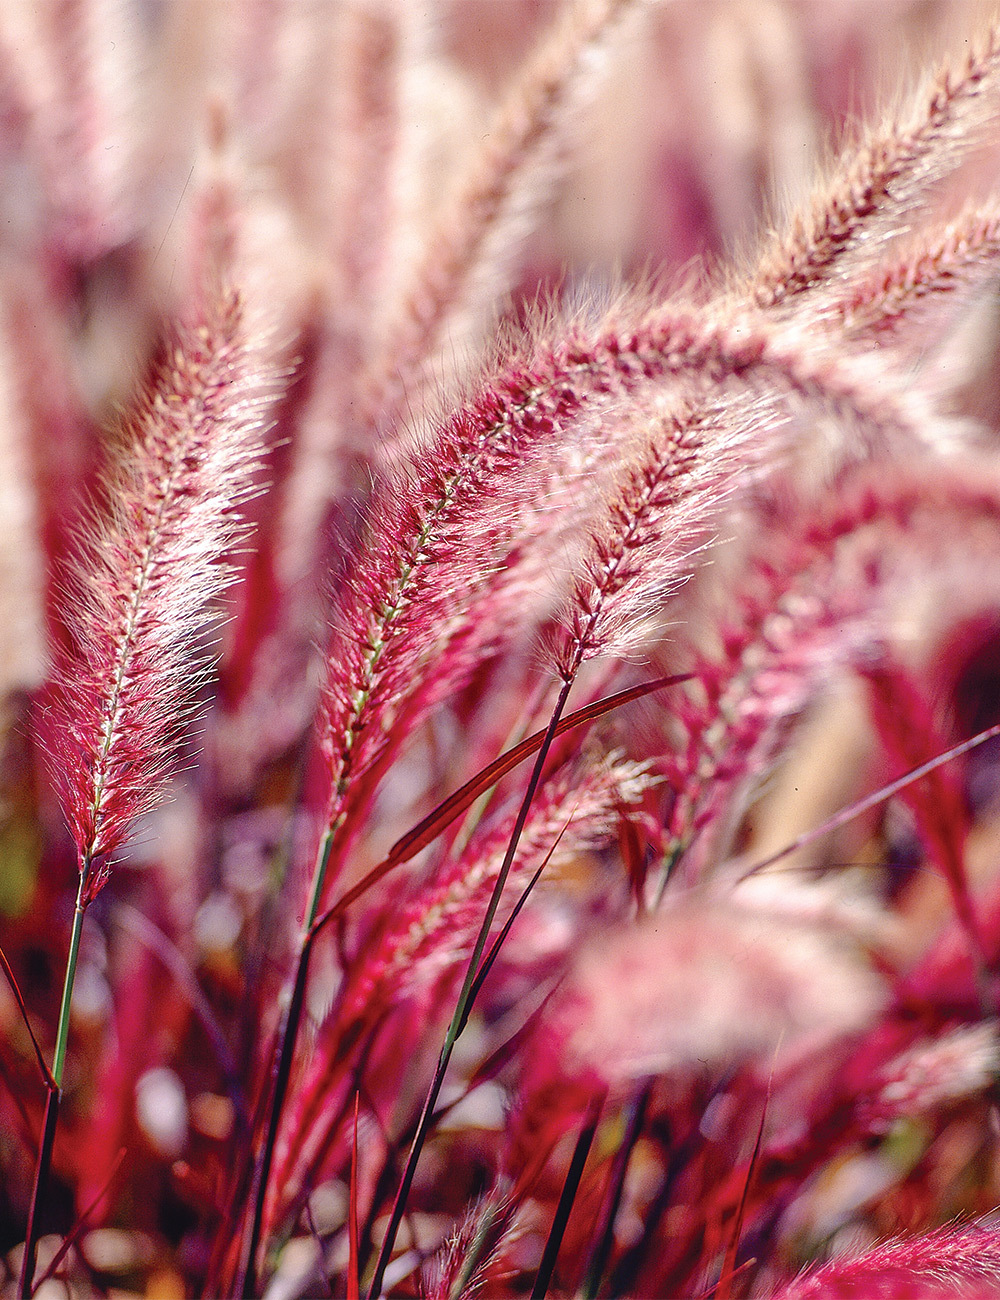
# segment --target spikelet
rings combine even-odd
[[[718,863],[731,850],[727,838],[735,832],[740,792],[748,792],[767,768],[787,727],[824,685],[843,669],[864,643],[871,590],[851,588],[845,597],[830,579],[829,553],[800,544],[790,521],[787,550],[766,541],[749,558],[745,575],[725,591],[726,609],[715,610],[720,643],[712,650],[703,638],[693,646],[694,683],[677,693],[674,716],[679,737],[662,766],[677,795],[666,823],[675,855],[687,852],[696,836],[711,831],[711,844],[703,845],[696,861],[687,860],[685,870],[691,878],[704,856]]]

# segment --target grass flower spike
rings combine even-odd
[[[156,805],[169,772],[172,744],[180,739],[179,724],[195,703],[198,678],[205,670],[204,636],[216,601],[231,573],[223,558],[242,530],[239,507],[253,488],[260,460],[265,391],[261,387],[261,361],[244,336],[240,303],[234,291],[213,285],[202,313],[166,342],[143,397],[126,419],[123,463],[109,474],[104,493],[106,512],[96,523],[96,535],[85,538],[76,576],[75,618],[69,629],[74,648],[63,672],[67,716],[55,756],[65,780],[67,812],[84,875],[119,846],[136,818]]]

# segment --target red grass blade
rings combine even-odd
[[[393,866],[408,861],[437,837],[456,817],[460,815],[489,787],[538,750],[545,735],[545,729],[541,729],[498,758],[437,807],[413,829],[394,844],[386,861]],[[556,730],[556,738],[577,726],[595,720],[611,710],[663,688],[690,680],[691,673],[661,678],[624,690],[578,710],[563,719]]]
[[[71,1230],[67,1235],[46,1268],[34,1283],[33,1289],[37,1291],[45,1282],[54,1276],[60,1264],[81,1234],[88,1226],[90,1217],[102,1199],[107,1195],[127,1153],[126,1148],[122,1147],[119,1151],[106,1178],[98,1191],[79,1217]]]
[[[773,1072],[772,1068],[754,1146],[749,1163],[734,1224],[717,1285],[714,1292],[713,1300],[728,1300],[732,1292],[733,1281],[738,1271],[736,1263],[742,1232],[747,1203],[761,1153],[764,1130],[770,1101]]]

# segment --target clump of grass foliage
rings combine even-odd
[[[1000,736],[1000,487],[998,356],[1000,27],[966,4],[893,5],[882,33],[867,6],[757,0],[677,5],[620,1],[70,2],[0,10],[0,698],[0,1167],[5,1295],[428,1297],[991,1297],[1000,1285],[998,747]]]

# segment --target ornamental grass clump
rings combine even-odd
[[[998,745],[1000,741],[1000,402],[998,398],[1000,15],[947,1],[895,7],[883,33],[855,5],[608,0],[410,5],[399,0],[115,7],[89,0],[59,12],[13,4],[0,12],[0,441],[3,451],[0,576],[0,1224],[4,1296],[95,1295],[754,1298],[993,1295],[1000,1267]],[[940,46],[922,79],[900,57],[902,36]]]

